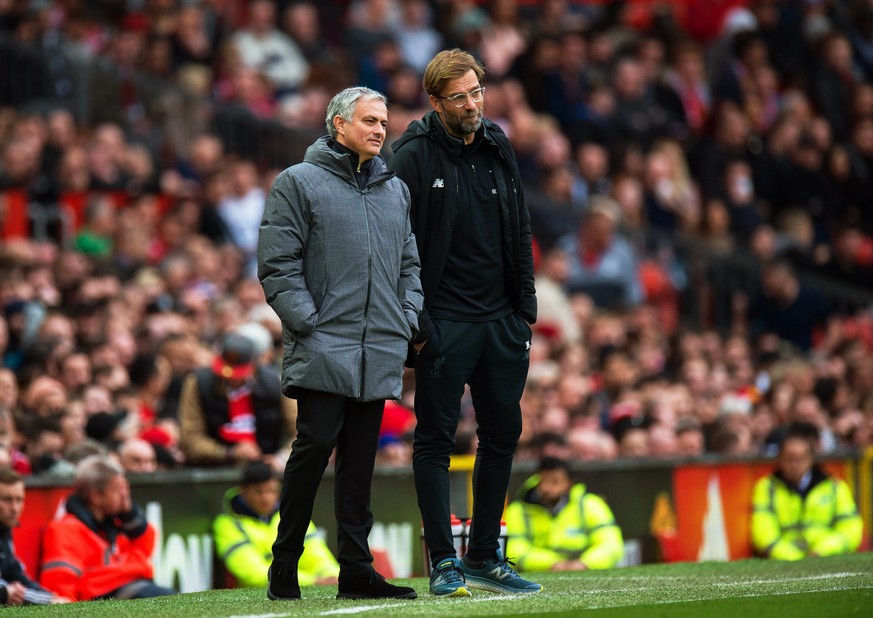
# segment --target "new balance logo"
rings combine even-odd
[[[438,178],[436,179],[435,179],[432,185],[432,188],[444,188],[444,181],[442,178]]]
[[[500,567],[496,567],[490,571],[488,575],[499,581],[501,581],[506,578],[511,576],[512,573],[510,571],[501,569]]]

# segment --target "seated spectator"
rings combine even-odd
[[[131,385],[136,390],[136,416],[139,429],[139,437],[154,445],[167,449],[177,450],[179,429],[177,419],[164,413],[163,400],[172,378],[170,362],[162,356],[155,354],[138,354],[128,368]]]
[[[85,426],[85,432],[87,437],[113,449],[126,438],[131,432],[125,427],[130,423],[128,413],[123,410],[112,412],[97,412],[89,416]]]
[[[338,71],[341,58],[337,49],[327,41],[322,30],[319,8],[312,0],[300,0],[287,5],[282,15],[282,26],[296,45],[310,66],[309,84],[320,78],[324,79],[331,70]]]
[[[256,166],[251,161],[239,161],[231,166],[229,175],[229,190],[217,203],[217,212],[229,232],[232,242],[244,254],[248,276],[256,275],[256,254],[260,222],[263,215],[266,197],[264,190],[260,185]]]
[[[648,422],[642,415],[633,415],[620,418],[612,423],[611,430],[617,444],[619,458],[646,458],[651,456],[650,441]]]
[[[570,259],[570,267],[566,286],[569,293],[583,292],[591,296],[599,307],[613,308],[634,306],[643,301],[638,262],[630,243],[615,231],[620,217],[617,205],[609,198],[595,197],[582,220],[577,234],[565,236],[558,241],[558,246],[566,252]]]
[[[816,435],[815,428],[803,423],[796,423],[790,428],[781,444],[774,473],[760,479],[754,487],[751,523],[751,538],[754,551],[761,556],[781,560],[798,560],[806,557],[837,555],[855,552],[861,543],[863,523],[848,485],[842,480],[828,475],[814,461],[815,446],[810,435]]]
[[[95,194],[88,202],[85,207],[83,224],[75,238],[74,245],[77,250],[86,255],[92,255],[104,258],[111,255],[113,248],[112,238],[114,234],[116,225],[115,206],[110,197],[103,194]]]
[[[601,429],[586,427],[576,427],[570,430],[567,439],[570,447],[572,458],[579,461],[608,460],[615,459],[617,452],[617,445],[613,437]]]
[[[677,421],[676,434],[678,445],[678,451],[677,455],[687,457],[699,457],[703,455],[705,451],[705,445],[704,434],[700,422],[696,419],[692,417],[686,417]]]
[[[175,594],[175,590],[154,584],[151,558],[157,533],[131,499],[129,485],[121,466],[108,458],[95,456],[84,459],[76,468],[72,495],[67,499],[63,516],[47,525],[44,537],[40,583],[51,591],[75,600],[147,598]]]
[[[66,602],[68,599],[54,595],[29,578],[15,552],[12,542],[12,528],[19,526],[19,519],[23,510],[25,498],[24,482],[19,474],[9,469],[0,469],[0,606],[43,605]]]
[[[412,447],[411,438],[400,437],[392,434],[386,434],[379,438],[378,447],[376,458],[376,466],[381,467],[408,468],[412,466]]]
[[[831,311],[825,298],[816,291],[802,284],[789,263],[783,260],[775,260],[764,265],[761,277],[762,288],[760,298],[752,302],[748,311],[751,334],[756,337],[766,333],[773,333],[796,346],[800,351],[807,352],[813,347],[815,330],[823,327]]]
[[[257,0],[248,4],[248,22],[245,28],[239,30],[232,36],[232,41],[241,60],[246,66],[260,70],[280,92],[286,93],[297,89],[304,81],[309,71],[308,63],[292,39],[276,27],[277,9],[275,3],[269,0]]]
[[[272,561],[272,544],[277,535],[279,519],[278,503],[279,495],[279,483],[270,467],[260,462],[246,464],[243,472],[241,486],[230,489],[225,495],[225,511],[216,517],[213,524],[216,552],[241,587],[265,587],[268,582],[268,570]],[[305,537],[305,548],[298,565],[297,577],[299,585],[304,586],[316,584],[336,584],[339,571],[339,565],[311,521]]]
[[[649,456],[655,458],[668,458],[680,455],[679,444],[674,428],[663,424],[657,423],[649,426],[648,431]]]
[[[36,418],[29,422],[26,427],[22,427],[22,434],[27,440],[24,445],[24,453],[27,457],[33,474],[45,474],[58,477],[68,477],[72,475],[72,467],[64,459],[63,453],[64,443],[60,428],[59,417]]]
[[[48,376],[43,375],[34,379],[22,393],[20,402],[25,410],[34,416],[44,418],[59,414],[66,408],[69,402],[67,390],[60,381]]]
[[[16,439],[17,435],[15,421],[12,413],[4,410],[0,409],[0,451],[3,455],[0,458],[0,468],[9,468],[23,475],[27,475],[32,473],[32,465],[28,457],[20,450],[16,444]]]
[[[88,457],[99,455],[104,457],[109,456],[110,450],[102,443],[90,438],[86,438],[78,442],[70,445],[64,450],[63,458],[69,465],[73,467],[73,474],[75,470],[75,466]]]
[[[755,229],[765,222],[766,207],[757,194],[752,169],[748,162],[740,158],[726,162],[721,183],[719,196],[727,207],[729,215],[731,233],[742,243],[747,244]]]
[[[508,538],[507,555],[516,557],[519,568],[528,571],[559,571],[613,568],[623,556],[624,546],[621,530],[616,524],[612,512],[602,498],[588,492],[584,484],[572,482],[569,466],[565,460],[547,457],[541,460],[537,473],[524,483],[517,499],[507,507],[506,516]]]
[[[215,359],[211,367],[197,369],[188,375],[183,385],[179,406],[180,444],[188,462],[194,465],[216,465],[264,460],[271,464],[276,471],[284,468],[294,431],[297,404],[280,394],[280,378],[274,369],[257,365],[254,360],[254,347],[250,340],[239,334],[231,333],[223,339],[221,353]]]
[[[118,454],[119,462],[126,472],[132,473],[143,474],[153,473],[157,471],[157,458],[155,447],[149,442],[140,438],[132,437],[127,439],[118,446]]]

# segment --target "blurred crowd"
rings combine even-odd
[[[807,274],[869,292],[873,278],[873,0],[582,1],[558,0],[352,0],[333,2],[250,0],[0,0],[0,34],[19,45],[35,46],[50,59],[44,76],[62,101],[70,65],[104,67],[119,76],[121,108],[115,120],[82,124],[69,104],[0,107],[0,464],[27,473],[69,474],[73,463],[93,453],[114,451],[129,471],[148,472],[187,464],[179,436],[179,399],[186,374],[212,364],[223,336],[235,331],[251,339],[260,365],[277,367],[281,357],[281,323],[266,303],[253,266],[265,196],[278,170],[240,156],[209,129],[209,110],[231,105],[257,119],[316,136],[323,133],[325,103],[342,87],[362,84],[386,93],[390,101],[388,144],[430,107],[421,87],[421,72],[435,51],[457,45],[477,55],[488,69],[485,114],[503,127],[517,152],[535,237],[540,318],[532,344],[530,374],[522,405],[526,423],[518,458],[592,460],[637,457],[755,456],[772,454],[788,424],[807,421],[819,428],[821,452],[855,451],[873,444],[873,315],[870,308],[837,312],[826,296],[805,283]],[[728,309],[725,323],[693,329],[682,319],[681,305],[703,300],[691,287],[681,245],[690,242],[717,263],[741,255],[759,266],[760,280],[710,301]],[[410,465],[413,385],[410,374],[404,398],[387,408],[379,454],[382,465]],[[195,98],[200,121],[181,127],[170,111],[148,108],[137,94],[144,80]],[[472,411],[467,408],[456,440],[459,454],[477,447]]]

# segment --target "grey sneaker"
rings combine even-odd
[[[502,551],[497,549],[497,559],[484,561],[481,566],[473,566],[466,557],[460,560],[460,567],[467,585],[472,588],[476,588],[498,593],[519,594],[539,593],[542,589],[542,585],[525,579],[518,575],[512,567],[512,563],[503,557]]]
[[[464,576],[461,570],[460,561],[456,558],[447,558],[439,563],[433,570],[430,576],[429,588],[431,593],[438,596],[455,597],[461,597],[472,596],[465,584]]]

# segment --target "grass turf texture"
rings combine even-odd
[[[446,599],[429,595],[427,579],[399,580],[414,586],[420,597],[409,601],[336,601],[334,587],[305,587],[302,602],[269,602],[263,589],[209,591],[147,600],[90,602],[48,607],[28,607],[0,610],[21,617],[145,618],[204,617],[272,618],[306,616],[419,617],[423,618],[536,616],[561,617],[619,618],[645,616],[729,618],[746,615],[750,618],[873,616],[873,552],[842,557],[810,559],[793,563],[753,560],[724,563],[687,563],[642,566],[602,572],[554,573],[531,575],[545,586],[542,593],[523,596],[495,595],[474,590],[471,598]]]

